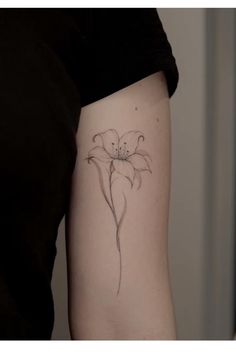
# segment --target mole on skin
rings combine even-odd
[[[138,109],[136,106],[135,108],[136,112]]]

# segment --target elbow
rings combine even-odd
[[[94,315],[90,319],[78,320],[78,318],[73,321],[70,321],[70,334],[72,340],[177,340],[175,322],[173,316],[167,316],[164,318],[155,320],[152,316],[143,316],[139,321],[134,317],[127,316],[127,313],[123,316],[118,315],[116,316],[106,316],[102,315],[99,317]]]

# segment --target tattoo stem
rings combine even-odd
[[[118,284],[117,295],[119,294],[121,284],[122,270],[122,258],[120,244],[119,229],[120,231],[120,224],[118,221],[116,213],[113,199],[112,188],[112,176],[114,169],[113,164],[113,160],[110,165],[109,184],[110,195],[111,201],[111,205],[113,210],[113,214],[116,226],[116,241],[117,247],[119,254],[119,280]]]
[[[100,168],[97,162],[92,158],[85,158],[88,162],[92,161],[96,167],[98,172],[100,185],[102,193],[108,205],[109,206],[114,218],[116,229],[116,241],[117,247],[119,254],[119,279],[117,293],[117,297],[119,294],[121,285],[122,273],[122,259],[120,243],[120,235],[119,237],[120,229],[127,207],[127,201],[125,196],[123,192],[124,202],[124,209],[123,209],[121,217],[119,221],[116,214],[115,209],[113,198],[112,187],[114,180],[112,182],[112,175],[114,171],[113,161],[112,163],[111,161],[109,177],[109,182],[110,202],[106,194],[103,181],[102,173]]]

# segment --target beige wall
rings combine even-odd
[[[178,88],[171,100],[172,122],[172,187],[169,240],[169,255],[172,285],[177,318],[178,334],[180,339],[198,339],[203,337],[203,308],[204,284],[202,275],[204,266],[203,252],[204,246],[204,157],[205,143],[204,139],[205,119],[205,28],[205,10],[199,9],[159,9],[158,11],[172,46],[180,72],[180,79]],[[58,252],[55,264],[52,286],[54,294],[55,308],[55,324],[52,339],[69,339],[67,311],[66,269],[65,248],[63,229],[65,224],[63,219],[58,237]]]
[[[169,253],[172,285],[177,319],[177,327],[179,338],[184,339],[201,339],[204,335],[204,309],[204,227],[204,189],[205,177],[204,172],[205,162],[204,158],[205,154],[206,88],[206,71],[205,50],[206,30],[205,23],[206,9],[159,9],[158,11],[175,55],[179,70],[180,78],[178,90],[171,100],[172,118],[172,187],[170,217],[169,248]]]

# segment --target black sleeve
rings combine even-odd
[[[81,105],[83,106],[102,98],[119,90],[158,71],[163,70],[166,75],[169,97],[175,92],[179,78],[178,70],[172,49],[165,32],[157,11],[155,8],[97,8],[95,9],[89,9],[89,13],[87,21],[87,28],[84,28],[84,49],[83,58],[80,76],[80,83]]]

